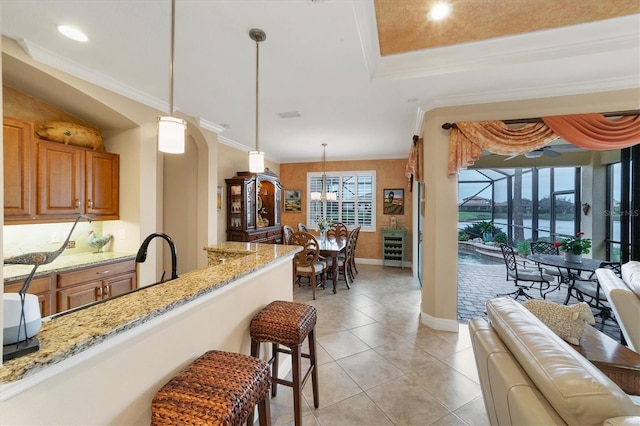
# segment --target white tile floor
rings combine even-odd
[[[317,336],[320,407],[313,410],[312,386],[309,379],[304,389],[303,425],[488,425],[466,324],[461,324],[459,333],[438,332],[422,325],[419,320],[421,296],[419,284],[409,270],[368,265],[358,265],[359,273],[349,291],[341,280],[336,295],[329,289],[317,291],[317,299],[313,302],[310,288],[306,286],[294,289],[294,300],[313,304],[318,310]],[[291,389],[279,385],[278,396],[271,401],[272,425],[293,425],[293,405]],[[307,351],[306,341],[302,348]]]

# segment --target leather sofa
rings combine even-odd
[[[621,278],[617,276],[614,272],[608,269],[600,269],[596,270],[596,275],[599,283],[613,311],[619,326],[629,348],[640,354],[640,262],[636,261],[631,261],[622,265],[621,270]]]
[[[488,416],[492,425],[565,425],[640,424],[640,407],[610,379],[574,349],[555,334],[522,305],[510,298],[497,298],[488,301],[486,305],[489,322],[478,317],[470,321],[469,328],[482,391]]]

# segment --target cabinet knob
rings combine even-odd
[[[93,203],[91,199],[89,199],[88,202],[88,206],[89,208],[93,208]]]
[[[77,199],[76,198],[75,203],[76,208],[79,208],[80,206],[80,201],[81,200]]]
[[[104,295],[105,297],[109,297],[110,295],[110,285],[105,285],[104,288]]]
[[[103,288],[99,287],[97,288],[96,289],[96,298],[101,298],[102,296],[102,289]]]
[[[109,270],[103,270],[105,271],[100,271],[96,272],[97,275],[101,275],[106,274],[110,272]]]

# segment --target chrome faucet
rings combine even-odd
[[[145,262],[147,256],[147,252],[148,246],[153,238],[159,237],[165,240],[168,244],[171,251],[171,259],[172,263],[171,280],[178,278],[177,271],[177,260],[176,247],[174,243],[171,238],[167,235],[163,233],[153,233],[148,236],[143,242],[136,256],[135,262],[140,263]],[[163,277],[164,279],[164,272]]]

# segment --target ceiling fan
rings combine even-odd
[[[526,158],[530,159],[534,159],[539,158],[543,156],[553,157],[557,157],[561,155],[561,151],[563,152],[575,150],[579,150],[579,148],[572,145],[556,145],[554,146],[546,146],[521,154]],[[506,158],[505,161],[512,159],[520,155],[513,155]]]

